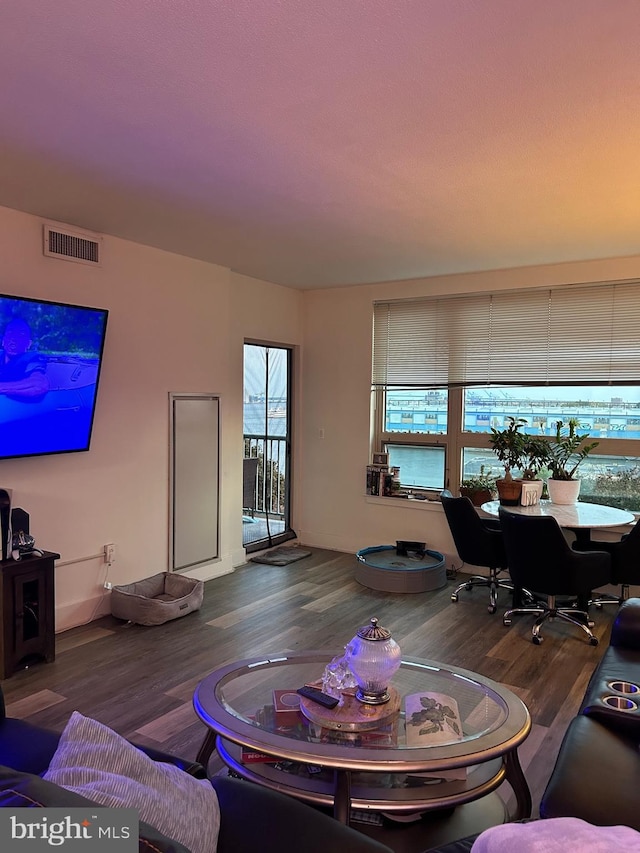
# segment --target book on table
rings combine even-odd
[[[423,692],[406,695],[405,700],[405,735],[407,747],[422,747],[437,746],[460,741],[463,737],[462,724],[457,701],[449,695],[433,692]],[[468,769],[462,767],[449,770],[435,771],[431,773],[412,773],[411,775],[426,778],[434,777],[446,781],[466,779]]]
[[[295,725],[300,722],[300,695],[297,694],[295,689],[273,689],[273,698],[275,718],[275,722],[278,727]]]

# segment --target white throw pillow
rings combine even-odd
[[[471,849],[471,853],[554,853],[567,853],[567,851],[587,851],[591,853],[618,853],[640,849],[640,833],[626,826],[595,826],[577,818],[568,817],[537,820],[520,824],[510,823],[490,828],[478,836]]]
[[[198,780],[172,764],[155,761],[108,727],[74,711],[61,736],[58,747],[43,778],[107,807],[122,807],[137,808],[140,818],[170,838],[181,843],[193,853],[215,853],[220,823],[219,805],[216,793],[208,780]]]

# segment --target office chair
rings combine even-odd
[[[499,513],[511,579],[516,586],[526,586],[536,597],[535,603],[509,609],[503,614],[503,625],[510,626],[514,614],[534,614],[538,616],[532,628],[532,643],[539,645],[543,639],[540,633],[543,623],[550,619],[558,618],[578,627],[586,633],[591,645],[598,645],[598,640],[591,631],[593,623],[589,618],[587,610],[592,590],[609,583],[611,574],[611,556],[604,551],[576,552],[569,546],[556,519],[549,516],[527,516],[499,507]],[[558,604],[557,596],[576,598],[576,606]]]
[[[451,602],[457,602],[459,594],[462,590],[470,590],[475,586],[488,587],[490,594],[488,612],[492,614],[496,612],[498,589],[503,588],[513,592],[514,587],[510,580],[498,578],[499,573],[507,569],[507,561],[499,521],[481,518],[468,497],[454,497],[449,491],[442,491],[440,498],[459,557],[463,562],[476,566],[486,566],[489,570],[488,577],[474,575],[457,587],[451,594]]]
[[[575,541],[572,546],[574,550],[582,552],[595,550],[608,552],[611,557],[611,576],[610,583],[620,587],[620,595],[603,594],[591,600],[591,604],[601,607],[605,604],[614,604],[618,606],[630,597],[630,585],[640,585],[640,526],[637,522],[628,534],[624,534],[618,542],[609,542],[594,540],[585,542]]]

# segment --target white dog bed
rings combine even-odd
[[[166,571],[130,584],[113,587],[111,593],[111,612],[114,617],[146,626],[159,625],[190,613],[201,608],[204,591],[204,582]]]

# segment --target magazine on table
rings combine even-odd
[[[459,741],[463,738],[462,724],[457,702],[454,698],[445,694],[430,692],[408,694],[405,698],[405,733],[407,747],[418,747],[438,746]],[[466,779],[467,771],[465,767],[412,775],[446,781]]]

